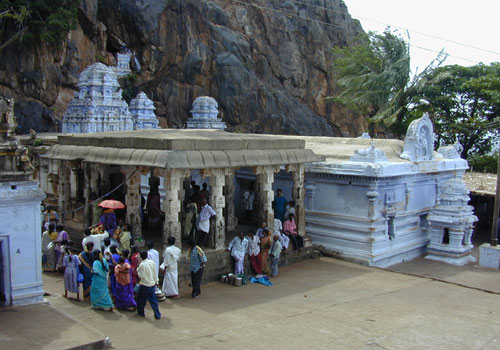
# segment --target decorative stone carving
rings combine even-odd
[[[473,208],[467,204],[469,200],[469,192],[464,181],[459,178],[455,177],[450,179],[440,188],[439,203],[427,217],[429,223],[431,235],[431,241],[428,246],[429,255],[425,257],[434,260],[440,260],[452,264],[461,265],[476,261],[474,257],[470,255],[473,247],[471,241],[473,230],[473,224],[477,221],[477,217],[473,213]]]
[[[354,155],[350,159],[351,161],[362,162],[368,162],[372,163],[379,162],[387,162],[388,160],[384,152],[380,150],[375,147],[375,143],[376,142],[372,141],[369,147],[365,149],[360,149],[355,151]]]
[[[457,159],[461,158],[460,154],[463,148],[461,144],[458,142],[454,143],[456,144],[443,146],[438,149],[438,153],[442,155],[444,157],[442,158],[451,159]]]
[[[132,116],[125,101],[121,97],[122,92],[118,83],[116,74],[113,69],[101,63],[96,63],[86,68],[81,74],[79,82],[77,85],[80,91],[76,93],[67,110],[63,117],[62,128],[62,132],[75,133],[88,133],[114,131],[132,131],[134,126]]]
[[[126,52],[121,53],[117,53],[116,57],[117,63],[115,67],[113,67],[113,69],[119,78],[126,75],[131,74],[130,64],[130,60],[133,53],[129,50],[124,51]]]
[[[416,162],[421,161],[432,160],[433,158],[434,143],[435,135],[433,129],[433,125],[427,112],[422,117],[412,122],[408,128],[404,143],[403,153],[400,156],[401,158]]]
[[[208,96],[202,96],[195,99],[193,103],[191,111],[192,117],[188,120],[186,124],[186,128],[191,129],[218,129],[222,130],[226,128],[225,123],[219,118],[217,118],[218,114],[218,105],[217,101],[213,98]]]
[[[139,129],[157,129],[159,123],[154,112],[155,108],[152,100],[150,100],[144,92],[140,92],[135,98],[130,101],[129,109],[133,119],[134,126],[134,130]]]
[[[130,108],[122,97],[122,92],[117,78],[130,73],[129,64],[131,52],[117,55],[118,67],[109,67],[101,63],[96,63],[88,67],[81,73],[78,85],[79,91],[69,105],[62,122],[62,132],[69,133],[89,133],[115,131],[127,131],[150,128],[158,128],[158,121],[154,112],[155,108],[152,101],[142,92],[131,102]]]

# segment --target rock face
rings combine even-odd
[[[325,97],[334,94],[335,82],[330,72],[332,61],[329,48],[338,45],[344,45],[362,30],[358,22],[351,19],[342,0],[321,1],[317,0],[291,1],[252,1],[252,6],[239,1],[215,0],[211,1],[189,0],[84,0],[79,11],[79,27],[71,32],[67,43],[62,51],[54,53],[43,47],[29,50],[16,45],[3,51],[0,58],[0,94],[15,98],[18,103],[16,113],[22,125],[21,132],[37,124],[40,131],[55,128],[54,121],[62,116],[76,88],[79,73],[87,66],[99,60],[109,64],[115,63],[113,54],[126,47],[136,54],[132,66],[137,68],[135,83],[154,100],[161,126],[182,127],[190,116],[189,111],[195,98],[204,95],[213,97],[218,101],[220,114],[229,131],[286,134],[358,136],[366,127],[361,116],[351,116],[327,103]],[[39,112],[33,113],[32,105],[36,105]]]

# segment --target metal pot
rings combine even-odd
[[[226,275],[222,275],[220,279],[221,284],[222,283],[226,283],[227,280],[227,276]]]
[[[236,277],[234,280],[234,286],[241,287],[242,283],[242,278],[240,277]]]

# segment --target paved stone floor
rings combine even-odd
[[[194,300],[189,297],[189,290],[182,290],[182,299],[160,303],[163,318],[158,321],[154,320],[151,310],[147,306],[145,319],[136,317],[130,312],[98,312],[90,309],[89,304],[69,301],[62,297],[63,283],[61,275],[44,275],[45,289],[52,295],[47,298],[53,308],[72,320],[79,320],[83,331],[92,330],[111,339],[113,348],[120,349],[360,349],[500,349],[500,314],[496,311],[500,304],[500,295],[496,293],[500,282],[500,272],[484,269],[476,269],[484,286],[490,285],[490,291],[467,287],[467,277],[463,286],[452,281],[444,282],[429,278],[372,268],[330,258],[321,258],[295,264],[281,269],[278,277],[273,280],[274,286],[251,285],[238,288],[216,282],[202,286],[202,297]],[[73,327],[63,334],[68,348],[76,345],[81,339]],[[439,270],[442,276],[449,265],[433,262],[433,266],[423,267]],[[30,348],[51,349],[62,348],[45,343],[43,347]],[[33,335],[44,330],[44,324],[35,329]],[[9,348],[22,349],[13,342]],[[0,340],[0,349],[4,340],[5,334]],[[415,267],[412,273],[422,271]],[[420,261],[405,263],[410,265]],[[49,323],[48,327],[57,327]]]

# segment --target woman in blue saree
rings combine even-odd
[[[83,292],[84,300],[88,300],[90,297],[90,292],[92,280],[92,272],[93,258],[92,253],[94,246],[93,242],[88,242],[86,245],[86,251],[80,253],[78,257],[81,263],[82,273],[84,277],[83,286]]]
[[[107,276],[109,272],[109,267],[107,262],[102,256],[100,250],[94,250],[93,274],[91,287],[90,294],[91,304],[92,308],[101,310],[112,311],[114,307],[111,298],[109,294],[107,280]]]

